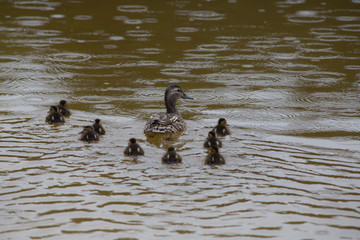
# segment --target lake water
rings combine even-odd
[[[207,1],[146,0],[102,1],[89,0],[49,1],[19,1],[0,1],[0,182],[0,239],[269,239],[360,239],[360,0],[307,1],[303,0]],[[166,141],[147,139],[143,132],[144,124],[152,113],[164,111],[163,95],[166,86],[176,83],[195,100],[179,100],[178,106],[187,124],[187,130],[177,139]],[[233,134],[224,138],[221,153],[226,158],[226,165],[212,168],[203,164],[206,153],[202,146],[207,134],[221,116],[226,118]],[[62,99],[67,100],[72,113],[64,125],[56,126],[45,124],[45,117],[50,106],[58,103]],[[107,132],[98,143],[87,144],[78,140],[83,125],[91,124],[95,118],[100,118]],[[138,138],[146,156],[135,159],[124,157],[123,152],[130,137]],[[161,157],[168,145],[174,145],[184,162],[178,165],[161,165]]]

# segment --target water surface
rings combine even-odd
[[[0,216],[0,239],[274,239],[360,239],[360,149],[359,91],[360,82],[360,0],[304,1],[300,0],[268,1],[171,1],[2,1],[0,11],[0,177],[1,181]],[[174,82],[195,100],[181,100],[178,106],[189,128],[173,142],[147,140],[142,128],[151,113],[164,111],[163,96],[165,88]],[[225,166],[211,168],[202,164],[206,154],[202,145],[208,133],[220,117],[225,117],[231,126],[232,136],[222,139],[224,146],[221,151],[227,162]],[[55,126],[44,124],[49,107],[66,98],[73,113],[64,125]],[[78,140],[82,126],[90,124],[96,117],[101,119],[107,132],[99,143],[89,144]],[[146,153],[144,157],[134,159],[123,157],[123,151],[130,137],[138,138]],[[183,159],[183,164],[171,166],[161,164],[161,157],[168,145],[174,145]]]

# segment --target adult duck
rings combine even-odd
[[[164,99],[166,108],[166,113],[154,113],[146,123],[144,129],[144,133],[149,135],[158,134],[169,134],[178,132],[186,130],[186,124],[176,106],[176,101],[181,98],[186,99],[193,99],[193,98],[185,94],[179,86],[174,84],[166,87]]]

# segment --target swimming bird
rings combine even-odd
[[[205,159],[204,164],[209,165],[221,165],[225,164],[225,160],[221,154],[219,152],[217,147],[215,146],[209,147],[208,154]]]
[[[144,130],[144,134],[157,134],[174,133],[186,130],[186,124],[176,106],[176,101],[181,98],[186,99],[193,99],[193,98],[185,94],[182,90],[178,85],[173,84],[166,88],[165,93],[164,99],[167,112],[165,113],[156,113],[152,115],[145,125]]]
[[[59,111],[63,116],[68,117],[72,114],[71,113],[70,111],[67,107],[67,102],[65,100],[61,100],[57,106],[59,110]]]
[[[219,148],[223,147],[222,146],[222,142],[217,138],[215,133],[214,131],[210,131],[208,134],[208,136],[204,143],[204,148],[208,148],[214,146],[218,147]]]
[[[124,153],[125,156],[137,156],[144,155],[144,151],[143,150],[139,145],[137,142],[137,139],[133,138],[130,138],[128,144],[129,145],[125,148]]]
[[[222,137],[228,135],[232,134],[231,133],[229,129],[228,128],[227,122],[224,118],[220,118],[218,121],[217,127],[216,125],[213,130],[216,134],[218,136]]]
[[[47,116],[46,117],[46,122],[51,123],[57,124],[61,124],[65,122],[65,118],[64,117],[58,110],[57,106],[51,106]]]
[[[162,163],[166,164],[177,163],[181,163],[182,159],[180,155],[176,153],[174,147],[169,147],[167,151],[163,156],[162,159]]]
[[[93,127],[89,125],[88,126],[84,126],[82,131],[80,133],[81,135],[80,140],[82,141],[91,142],[95,142],[99,141],[99,137],[94,131]]]
[[[94,130],[94,132],[98,134],[99,135],[103,135],[105,134],[105,130],[102,125],[102,123],[100,119],[95,119],[94,124],[92,126]]]

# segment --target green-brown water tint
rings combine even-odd
[[[1,1],[0,16],[0,58],[1,168],[0,239],[222,239],[290,239],[359,239],[359,203],[359,153],[360,4],[359,0],[333,1],[235,1],[223,1]],[[171,83],[179,84],[194,100],[180,100],[179,108],[188,126],[187,131],[172,141],[150,141],[143,133],[143,126],[152,113],[164,111],[163,98],[164,90]],[[228,163],[224,166],[213,168],[202,165],[206,154],[202,145],[208,133],[220,117],[225,117],[231,126],[232,136],[222,139],[224,146],[221,151]],[[64,125],[55,126],[44,124],[49,107],[66,98],[73,113]],[[91,124],[96,117],[102,120],[107,133],[98,143],[88,144],[78,140],[82,126]],[[130,137],[138,138],[146,154],[137,159],[123,157],[123,151]],[[184,159],[181,165],[161,165],[161,157],[170,143]]]

